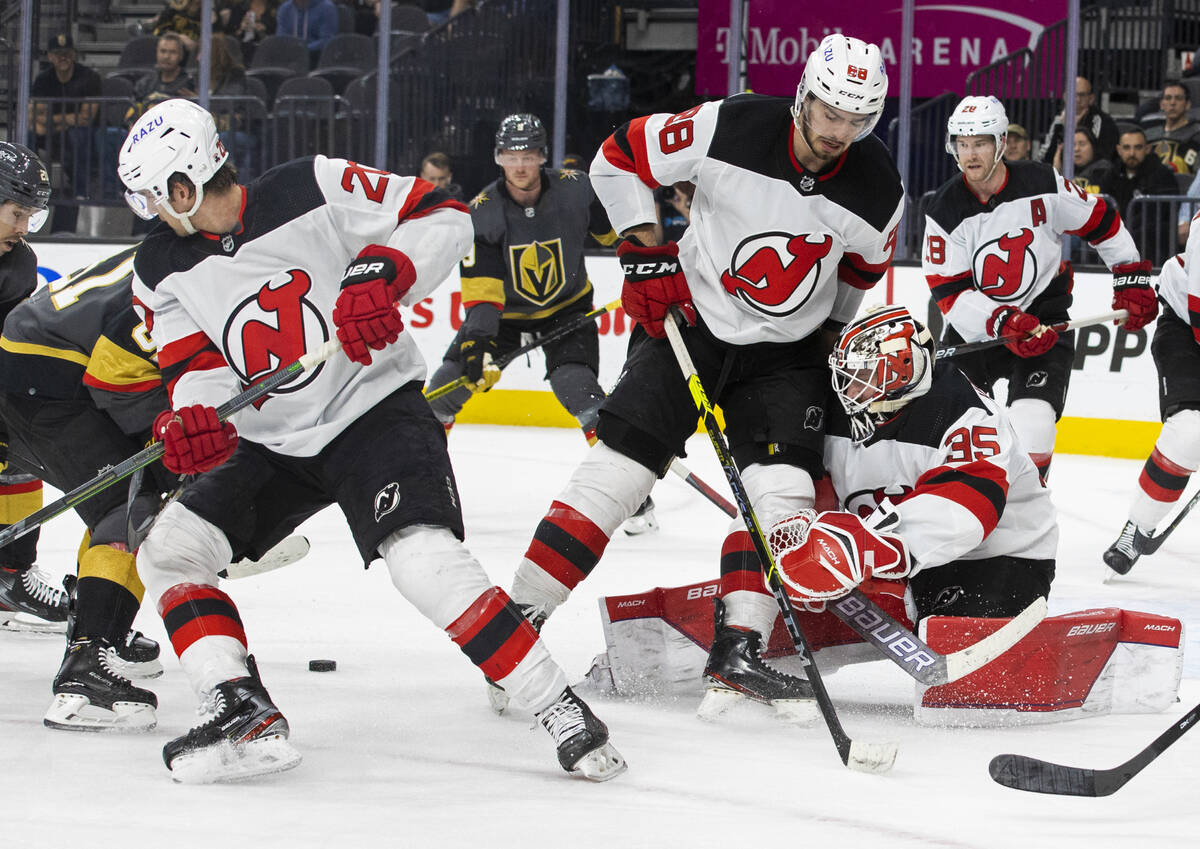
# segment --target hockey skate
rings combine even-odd
[[[634,536],[657,531],[659,527],[654,514],[654,502],[649,495],[638,509],[621,527],[626,535]]]
[[[246,658],[249,675],[216,685],[200,708],[209,719],[163,747],[163,758],[175,781],[183,783],[208,783],[240,780],[290,769],[299,764],[302,755],[288,743],[289,727],[285,718],[272,702],[261,682],[253,655]]]
[[[24,569],[0,568],[0,629],[16,631],[41,632],[60,634],[65,632],[65,626],[68,616],[68,598],[66,593],[47,582],[43,573],[34,565]]]
[[[164,670],[159,658],[160,652],[159,644],[137,631],[131,630],[115,645],[109,648],[109,666],[117,673],[127,678],[150,679],[160,677]]]
[[[1149,535],[1143,533],[1133,521],[1127,521],[1118,538],[1104,553],[1102,557],[1105,563],[1113,573],[1121,575],[1128,574],[1141,555],[1145,543],[1149,539]]]
[[[503,688],[485,676],[489,703],[494,713],[498,715],[503,715],[509,706],[510,698]],[[536,631],[540,632],[549,614],[545,607],[533,605],[518,605],[522,614],[533,626]]]
[[[157,700],[154,693],[136,687],[112,668],[110,660],[114,647],[103,639],[84,638],[70,642],[53,685],[54,699],[44,718],[44,724],[51,728],[80,731],[147,731],[155,728]]]
[[[586,704],[568,686],[555,702],[536,715],[538,720],[556,742],[559,763],[568,773],[577,773],[591,781],[606,781],[617,776],[627,768],[625,760],[608,741],[608,730],[604,723],[595,716]]]
[[[704,720],[714,720],[735,704],[747,698],[770,705],[774,708],[778,717],[789,722],[804,723],[815,721],[819,716],[812,687],[806,680],[780,672],[770,667],[760,656],[762,637],[757,632],[725,625],[725,605],[720,599],[715,599],[714,639],[704,671],[707,686],[706,693],[697,711],[698,717]]]

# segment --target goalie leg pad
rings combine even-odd
[[[1051,722],[1112,713],[1143,713],[1163,711],[1175,702],[1182,670],[1183,625],[1178,619],[1108,607],[1047,618],[1014,647],[988,665],[954,683],[926,688],[918,685],[915,717],[920,724],[994,726]],[[935,616],[921,621],[922,635],[931,647],[946,653],[960,649],[997,629],[1008,620]]]

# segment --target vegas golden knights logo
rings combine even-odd
[[[525,300],[539,306],[545,306],[560,294],[565,284],[561,238],[545,242],[535,242],[525,245],[513,245],[509,247],[509,258],[515,294]]]

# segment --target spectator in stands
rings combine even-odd
[[[1007,130],[1005,158],[1010,161],[1027,160],[1031,158],[1031,142],[1028,131],[1021,124],[1010,123]]]
[[[166,33],[173,33],[180,37],[188,51],[194,51],[200,40],[202,0],[167,0],[166,4],[156,17],[145,23],[138,33],[145,31],[157,36],[161,36]]]
[[[1158,265],[1175,253],[1176,228],[1173,224],[1172,208],[1168,202],[1129,204],[1135,198],[1150,195],[1178,195],[1179,189],[1173,172],[1153,156],[1144,131],[1132,127],[1121,134],[1117,148],[1121,163],[1101,184],[1101,191],[1114,199],[1143,257]]]
[[[1096,152],[1097,144],[1095,139],[1087,129],[1081,127],[1076,130],[1073,150],[1074,172],[1073,182],[1085,191],[1091,194],[1104,193],[1101,184],[1109,179],[1114,169],[1112,161],[1098,156]],[[1052,164],[1056,170],[1062,172],[1062,146],[1061,144]]]
[[[315,68],[321,50],[330,39],[338,33],[338,12],[332,0],[287,0],[279,8],[277,19],[276,34],[300,38],[305,41],[309,49],[310,59],[310,66]]]
[[[1075,96],[1076,126],[1086,128],[1096,141],[1095,149],[1096,159],[1114,159],[1118,135],[1118,130],[1114,119],[1107,113],[1100,110],[1095,104],[1095,94],[1091,84],[1084,76],[1076,77]],[[1064,112],[1059,112],[1048,131],[1042,153],[1042,160],[1050,164],[1058,156],[1063,137]]]
[[[455,200],[463,201],[462,187],[453,182],[453,177],[450,157],[442,152],[432,152],[423,158],[421,162],[418,177],[446,191]]]
[[[195,81],[184,69],[188,56],[188,52],[184,39],[176,33],[166,32],[158,38],[155,71],[140,78],[134,85],[134,97],[137,102],[133,115],[128,116],[127,123],[131,125],[142,112],[162,100],[178,97],[196,97],[197,89]]]
[[[1151,145],[1156,156],[1167,166],[1177,173],[1192,174],[1196,172],[1197,158],[1200,154],[1200,124],[1189,117],[1190,95],[1187,87],[1178,81],[1170,81],[1165,84],[1160,101],[1161,116],[1148,116],[1144,122],[1146,139]]]
[[[74,197],[87,197],[94,131],[93,125],[98,111],[97,104],[84,102],[86,98],[97,97],[101,95],[101,79],[97,72],[77,62],[71,34],[61,33],[51,37],[47,49],[50,67],[36,76],[31,87],[30,125],[32,129],[30,146],[62,165],[64,175]],[[51,231],[74,232],[77,221],[78,205],[55,205]],[[76,103],[38,103],[39,98],[78,98]]]
[[[425,10],[431,27],[439,26],[445,23],[450,19],[467,10],[475,7],[475,0],[425,0],[414,4],[419,6]]]
[[[682,182],[672,185],[662,186],[654,192],[660,226],[662,231],[659,235],[659,244],[665,244],[669,241],[677,241],[682,237],[690,222],[690,208],[696,185],[689,182]]]
[[[210,105],[221,139],[237,168],[239,177],[246,180],[252,179],[258,173],[255,169],[259,139],[247,130],[245,112],[236,101],[224,104],[214,99]],[[231,49],[227,40],[222,37],[213,39],[211,45],[210,95],[217,97],[248,97],[253,95],[248,84],[244,66]]]
[[[265,36],[275,33],[277,27],[276,16],[278,4],[276,0],[247,0],[243,14],[235,25],[231,22],[234,37],[241,42],[243,58],[247,63],[251,61],[255,49]]]

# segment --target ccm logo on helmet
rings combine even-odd
[[[382,272],[384,268],[384,264],[380,262],[371,262],[369,263],[361,263],[348,269],[345,276],[355,276],[365,274],[377,274]]]
[[[155,129],[161,126],[164,122],[163,116],[156,116],[153,120],[145,125],[136,134],[132,134],[128,142],[130,149],[141,140],[147,136]]]

